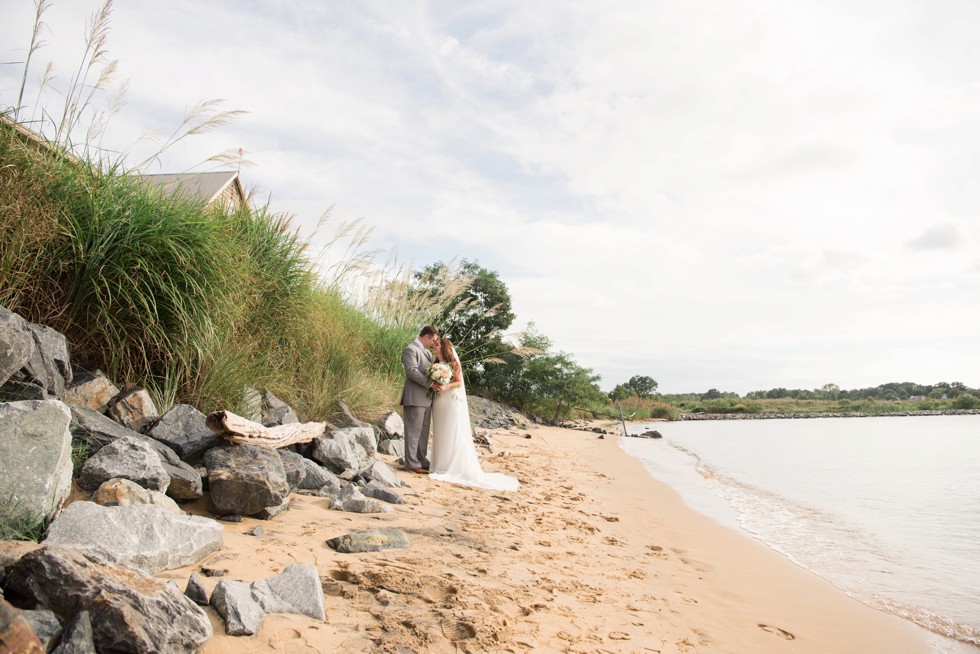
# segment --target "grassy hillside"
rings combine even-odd
[[[371,311],[351,305],[338,285],[325,285],[316,275],[304,243],[291,228],[287,219],[256,207],[233,212],[162,194],[119,170],[103,170],[27,143],[8,124],[0,124],[0,304],[32,321],[49,325],[67,335],[75,367],[103,370],[118,383],[146,386],[165,409],[175,402],[190,402],[205,411],[238,408],[246,384],[268,389],[295,407],[303,420],[325,418],[333,402],[341,399],[362,415],[378,414],[395,403],[402,376],[399,358],[401,347],[415,336],[420,325],[441,311],[440,298],[427,298],[428,304],[407,306],[402,285],[390,283]]]

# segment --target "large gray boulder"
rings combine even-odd
[[[59,645],[53,650],[51,654],[98,654],[95,645],[90,615],[88,611],[80,611],[65,628]]]
[[[66,339],[62,334],[49,327],[28,322],[20,316],[0,307],[0,362],[0,379],[5,383],[7,379],[36,385],[43,388],[48,398],[59,399],[63,397],[66,386],[72,382],[72,373]],[[15,369],[3,379],[3,375],[19,362],[19,367]],[[25,344],[29,338],[30,345]],[[22,357],[26,352],[27,358]]]
[[[388,486],[375,481],[371,481],[361,489],[362,494],[367,497],[376,499],[391,504],[406,504],[405,500],[399,494],[395,492]]]
[[[333,482],[339,487],[341,485],[339,477],[327,469],[310,459],[302,458],[305,473],[298,486],[299,489],[306,490],[317,490],[327,484]]]
[[[130,437],[142,440],[156,452],[164,469],[170,477],[170,483],[166,491],[169,496],[179,501],[198,499],[204,494],[201,476],[194,467],[182,461],[174,451],[162,443],[123,426],[103,415],[89,409],[72,408],[72,435],[75,443],[84,443],[93,452],[110,443],[121,438]]]
[[[350,484],[339,490],[333,498],[334,502],[330,509],[348,512],[361,513],[385,513],[393,511],[392,505],[377,499],[366,497],[354,484]]]
[[[279,507],[288,496],[289,487],[284,466],[280,457],[274,450],[256,446],[226,445],[213,448],[206,453],[204,461],[207,469],[210,494],[216,511],[220,514],[253,515],[267,508]]]
[[[252,593],[266,613],[297,613],[322,621],[326,619],[323,601],[323,591],[317,570],[313,565],[293,564],[286,567],[282,573],[252,582]]]
[[[84,490],[93,491],[106,481],[117,478],[128,479],[147,489],[165,492],[170,485],[170,477],[164,468],[157,453],[142,439],[127,436],[117,440],[101,448],[84,463],[77,484]]]
[[[268,427],[299,422],[298,416],[292,408],[273,394],[272,392],[266,390],[261,392],[261,407],[260,414],[261,418],[260,422],[264,425]]]
[[[0,385],[4,384],[27,364],[34,352],[34,341],[32,336],[26,328],[26,322],[23,318],[4,309],[0,308]]]
[[[135,389],[118,395],[110,405],[107,410],[108,415],[114,420],[124,426],[135,431],[141,432],[159,418],[159,413],[155,404],[146,389]]]
[[[171,448],[185,462],[194,465],[200,462],[205,451],[225,441],[205,425],[206,416],[189,404],[177,404],[167,411],[146,434]]]
[[[390,411],[381,418],[377,424],[383,438],[392,439],[403,439],[405,431],[404,421],[401,415],[394,411]]]
[[[32,517],[51,517],[70,494],[72,474],[70,421],[71,415],[67,406],[56,399],[0,404],[0,499],[3,512]]]
[[[127,479],[118,478],[108,480],[98,487],[91,497],[91,502],[105,506],[156,505],[168,512],[177,515],[182,514],[182,511],[173,499],[160,492],[146,489]]]
[[[410,543],[405,532],[396,529],[383,528],[351,533],[331,539],[326,542],[328,546],[340,553],[351,553],[374,552],[386,549],[410,547]]]
[[[136,652],[173,654],[197,652],[212,635],[212,629],[206,613],[171,584],[162,584],[151,577],[114,566],[97,555],[71,548],[48,546],[27,554],[10,567],[4,586],[33,603],[51,608],[65,624],[81,611],[89,611],[95,645],[100,652]]]
[[[64,402],[72,407],[84,408],[100,412],[104,412],[112,399],[121,392],[100,370],[93,372],[85,372],[75,375],[72,385],[65,391]]]
[[[172,513],[157,505],[102,506],[92,502],[76,501],[67,507],[49,526],[45,545],[63,545],[94,553],[116,564],[149,574],[194,563],[220,548],[223,543],[223,527],[216,521],[198,516]]]
[[[225,622],[225,629],[227,634],[235,636],[244,635],[251,635],[257,632],[265,616],[265,612],[257,600],[252,594],[250,586],[244,582],[235,580],[221,580],[215,587],[210,600],[210,604]]]
[[[404,487],[408,485],[398,478],[394,468],[382,461],[374,461],[369,467],[361,471],[360,478],[369,483],[372,482],[379,483],[388,487]]]
[[[384,439],[379,442],[378,449],[380,453],[401,458],[404,457],[404,439]]]
[[[340,473],[347,471],[358,472],[366,468],[375,460],[376,450],[373,429],[369,427],[349,427],[330,431],[314,440],[311,454],[311,458],[325,465],[330,469]]]
[[[338,428],[358,427],[359,428],[372,428],[369,423],[359,420],[343,402],[336,402],[332,408],[331,417],[330,422]]]
[[[64,632],[61,624],[54,612],[46,609],[23,610],[23,615],[27,619],[38,638],[44,646],[46,650],[51,650]],[[0,642],[2,642],[2,637],[0,637]]]
[[[310,461],[298,453],[283,449],[277,449],[276,451],[280,457],[284,467],[290,492],[300,487],[306,475],[307,469],[306,462]]]

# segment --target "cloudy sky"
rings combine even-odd
[[[365,1],[125,0],[113,8],[108,50],[129,85],[125,104],[111,119],[104,146],[139,156],[139,135],[174,128],[197,101],[224,98],[224,108],[248,111],[229,126],[172,148],[154,172],[183,172],[217,152],[242,147],[253,166],[243,169],[244,182],[321,244],[343,220],[361,218],[374,229],[371,245],[418,265],[465,256],[500,274],[512,295],[519,328],[530,321],[581,364],[601,374],[605,390],[635,374],[652,375],[665,392],[814,388],[830,382],[849,389],[893,381],[980,383],[980,5],[973,0],[620,0]],[[44,48],[36,52],[28,104],[37,105],[37,79],[49,60],[58,76],[39,104],[55,107],[81,56],[86,18],[99,6],[94,0],[60,1],[47,10]],[[0,61],[22,61],[31,33],[33,1],[1,0]],[[0,66],[0,104],[15,102],[22,65]],[[319,217],[332,206],[331,220],[314,233]]]

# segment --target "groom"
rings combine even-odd
[[[426,370],[434,362],[430,350],[438,341],[438,334],[435,328],[427,324],[421,331],[417,339],[404,348],[402,355],[402,362],[406,375],[401,398],[405,427],[405,469],[418,474],[428,474],[429,462],[427,456],[432,398],[428,392],[430,388],[438,393],[443,387],[434,383],[426,376]]]

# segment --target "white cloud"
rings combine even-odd
[[[976,222],[980,91],[974,79],[980,56],[973,33],[980,7],[964,0],[793,3],[749,2],[561,2],[275,3],[256,4],[134,1],[116,4],[109,46],[132,85],[129,105],[114,118],[112,147],[125,148],[150,128],[172,125],[197,100],[219,97],[250,113],[229,127],[180,145],[164,163],[170,169],[184,169],[223,149],[244,147],[256,165],[243,175],[309,234],[326,208],[333,206],[332,222],[361,217],[374,226],[377,243],[421,264],[463,256],[498,271],[511,289],[520,324],[533,320],[557,345],[603,375],[607,389],[637,373],[654,376],[664,391],[750,390],[775,386],[870,385],[898,378],[927,382],[956,379],[978,386],[977,313],[962,299],[977,295],[980,223]],[[53,6],[47,57],[75,64],[85,16],[97,2]],[[0,29],[0,42],[26,48],[30,2],[17,3]],[[5,103],[19,81],[10,67],[0,67],[0,95]]]

